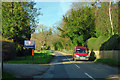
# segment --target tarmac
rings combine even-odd
[[[51,64],[52,63],[54,62],[54,58],[56,57],[53,57],[52,61],[50,63],[46,64],[15,64],[11,63],[13,64],[9,63],[4,63],[3,66],[3,72],[5,72],[9,73],[13,75],[17,78],[22,78],[20,79],[25,78],[27,79],[28,77],[30,80],[33,79],[31,80],[38,78],[42,78],[44,73],[48,71],[50,67],[51,68],[52,67]],[[53,53],[49,53],[52,54],[53,56],[56,54]]]
[[[5,64],[4,62],[3,67],[3,71],[9,73],[13,75],[17,78],[33,78],[35,76],[39,76],[43,74],[44,73],[49,69],[50,65],[46,64]]]

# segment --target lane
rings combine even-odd
[[[80,68],[78,65],[78,67],[71,61],[67,59],[66,60],[66,56],[65,56],[62,54],[58,52],[55,52],[56,58],[55,56],[54,62],[50,63],[53,65],[50,65],[54,67],[55,68],[48,70],[50,71],[46,72],[45,76],[42,78],[53,78],[51,79],[58,78],[64,78],[68,80],[72,80],[70,79],[74,80],[74,78],[81,78],[81,80],[84,80],[84,78],[89,78],[89,77],[85,75],[83,71],[78,68]],[[67,56],[67,57],[71,57],[72,56]],[[51,75],[52,74],[52,76],[48,76]],[[93,79],[88,79],[91,80]]]
[[[110,76],[111,75],[117,75],[118,74],[118,70],[116,69],[111,68],[111,67],[99,64],[91,63],[85,63],[79,64],[79,63],[76,65],[81,66],[82,70],[83,68],[85,72],[89,74],[95,78],[106,78]]]
[[[108,78],[113,75],[118,75],[118,70],[116,68],[112,68],[112,67],[100,64],[97,64],[93,62],[89,61],[72,61],[72,57],[71,55],[67,55],[63,53],[59,52],[56,52],[54,53],[56,57],[55,56],[53,63],[52,61],[51,66],[52,68],[47,72],[46,72],[45,76],[42,78],[53,78],[51,79],[58,78],[64,78],[70,80],[78,79],[83,80],[99,80],[103,79],[101,80]]]
[[[83,70],[85,74],[86,75],[90,78],[94,80],[94,79],[98,79],[102,78],[106,79],[111,77],[114,76],[119,76],[120,74],[118,73],[118,69],[116,68],[111,67],[106,65],[98,64],[93,62],[87,61],[75,61],[77,62],[71,61],[72,62],[77,66],[79,66],[81,70]],[[65,57],[70,60],[71,57]],[[62,54],[65,56],[67,55]],[[115,78],[118,79],[118,77]]]
[[[66,70],[68,75],[69,75],[69,78],[74,79],[86,80],[84,79],[88,80],[94,80],[96,79],[89,77],[91,76],[86,75],[83,69],[81,69],[81,67],[77,65],[75,61],[72,61],[72,57],[73,56],[69,55],[70,56],[66,55],[63,54],[61,53],[64,57],[65,56],[65,57],[69,62],[69,64],[65,64],[65,66],[64,66]]]

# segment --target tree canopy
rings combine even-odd
[[[8,39],[12,39],[16,45],[18,49],[19,51],[19,49],[23,49],[24,41],[25,39],[29,40],[31,37],[31,33],[33,33],[35,31],[37,19],[36,21],[35,17],[36,17],[41,13],[37,11],[39,10],[36,8],[34,8],[35,3],[33,2],[3,2],[2,5],[2,35],[3,37]]]
[[[71,9],[71,14],[67,16],[63,16],[64,26],[65,27],[59,27],[57,28],[61,31],[61,35],[60,36],[64,38],[66,37],[70,39],[70,42],[71,40],[73,44],[77,45],[84,44],[84,42],[88,39],[93,36],[95,36],[95,31],[94,16],[93,17],[92,12],[91,8],[87,7],[83,7],[78,9],[77,10]]]

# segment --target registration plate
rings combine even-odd
[[[85,57],[80,57],[80,59],[85,59]]]

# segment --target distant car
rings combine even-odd
[[[73,51],[73,59],[74,61],[79,60],[89,60],[88,52],[86,47],[80,46],[78,46],[74,48]]]

